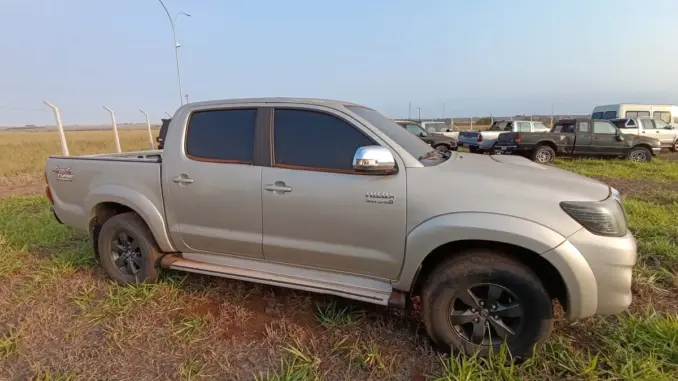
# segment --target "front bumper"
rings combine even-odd
[[[559,246],[543,255],[559,271],[566,285],[568,298],[567,317],[571,319],[576,319],[598,314],[606,315],[620,313],[628,308],[632,300],[631,284],[633,267],[636,263],[637,253],[637,245],[634,237],[629,231],[624,237],[607,237],[596,235],[585,229],[580,229]]]

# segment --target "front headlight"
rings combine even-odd
[[[602,201],[596,202],[561,202],[560,204],[562,209],[585,228],[595,234],[599,235],[617,237],[624,236],[627,232],[626,216],[617,191],[612,188],[610,197]]]

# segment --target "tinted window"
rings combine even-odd
[[[511,123],[506,121],[502,121],[500,122],[496,122],[488,129],[491,131],[511,131]]]
[[[621,129],[628,128],[633,128],[637,127],[636,124],[633,119],[619,119],[612,121],[615,125],[616,126]]]
[[[607,122],[599,121],[594,121],[593,126],[593,133],[600,134],[616,134],[616,130],[612,124]]]
[[[671,121],[671,113],[666,111],[657,111],[653,112],[653,118],[656,120],[661,120],[667,123],[670,123]]]
[[[376,145],[373,141],[351,125],[339,118],[328,114],[306,110],[276,109],[274,115],[274,156],[276,164],[288,165],[333,170],[353,170],[352,164],[353,156],[358,148],[363,146]]]
[[[592,119],[602,119],[603,117],[603,112],[594,112],[592,115]]]
[[[257,109],[247,109],[245,110],[215,110],[195,112],[191,115],[188,126],[186,140],[186,151],[187,155],[197,158],[213,160],[252,163],[254,155],[254,140]]]
[[[601,119],[605,119],[610,120],[608,119],[613,119],[617,118],[617,112],[615,111],[608,111],[604,112]]]
[[[579,122],[578,125],[578,132],[585,133],[591,132],[590,131],[589,122]]]
[[[650,112],[648,111],[627,111],[625,117],[628,118],[648,117],[650,116]]]
[[[553,127],[552,132],[563,133],[573,133],[574,131],[574,125],[573,123],[559,124],[558,123]]]
[[[519,132],[531,132],[531,126],[529,122],[517,122]]]

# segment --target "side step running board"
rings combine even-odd
[[[276,263],[217,255],[184,253],[183,255],[171,254],[165,255],[161,261],[161,266],[170,269],[203,274],[259,283],[325,294],[329,294],[356,300],[387,306],[405,308],[405,295],[393,290],[391,284],[386,282],[347,274],[343,274]]]

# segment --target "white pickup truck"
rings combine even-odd
[[[550,129],[541,122],[524,120],[501,120],[493,122],[488,130],[480,131],[463,131],[459,132],[458,143],[458,147],[463,147],[467,149],[472,153],[478,153],[491,152],[494,148],[498,138],[502,132],[548,132]]]
[[[161,151],[106,155],[49,157],[46,164],[47,190],[56,218],[68,225],[90,231],[95,253],[107,275],[121,284],[156,281],[160,267],[325,293],[401,309],[418,301],[428,335],[442,348],[486,355],[504,341],[514,356],[530,356],[535,345],[545,342],[554,324],[552,299],[559,299],[570,319],[621,312],[630,305],[632,272],[636,259],[636,241],[629,231],[618,192],[603,183],[556,168],[539,165],[521,157],[505,155],[491,156],[452,152],[440,153],[377,111],[352,103],[315,99],[267,98],[200,102],[181,106],[169,122]]]
[[[678,151],[678,130],[660,119],[655,119],[648,117],[638,117],[636,118],[622,118],[609,120],[614,124],[625,134],[645,136],[659,140],[661,148],[667,148],[674,152]]]

